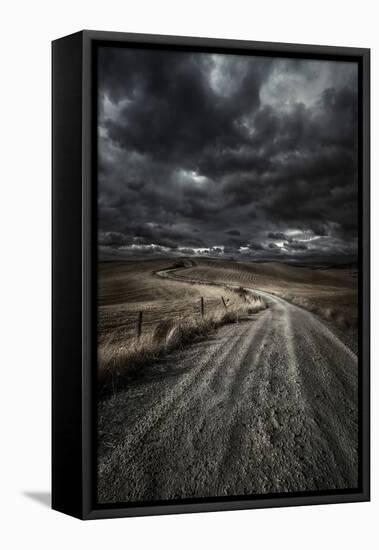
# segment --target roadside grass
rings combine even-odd
[[[250,286],[276,295],[317,315],[321,318],[329,322],[339,329],[355,333],[358,324],[357,285],[356,275],[353,271],[345,269],[312,269],[305,267],[297,267],[276,263],[240,263],[223,260],[202,259],[195,262],[184,270],[180,270],[175,273],[175,278],[183,280],[217,284]]]
[[[207,338],[219,327],[226,324],[237,323],[248,316],[266,309],[267,305],[262,298],[241,287],[233,291],[237,294],[238,303],[229,304],[226,309],[221,306],[203,316],[195,315],[189,318],[166,320],[142,332],[140,337],[126,333],[124,338],[116,337],[111,333],[98,347],[98,387],[100,396],[112,394],[121,389],[126,380],[143,376],[148,366],[158,359],[173,351],[182,349],[194,342]]]
[[[309,298],[284,292],[274,292],[287,301],[303,308],[336,325],[338,328],[352,330],[356,329],[358,322],[356,313],[357,309],[350,304],[339,303],[338,299],[333,301],[329,299],[326,303],[316,297]]]
[[[142,376],[148,371],[148,366],[175,349],[183,349],[192,342],[207,338],[219,325],[235,322],[245,315],[259,311],[267,306],[248,287],[262,290],[279,296],[318,315],[335,326],[338,330],[356,342],[357,312],[357,282],[354,274],[345,270],[329,269],[312,269],[276,263],[255,263],[197,258],[177,259],[157,258],[150,259],[100,263],[98,289],[98,341],[99,387],[100,394],[117,391],[128,380]],[[143,317],[141,337],[136,337],[138,317],[141,312]],[[204,316],[201,315],[201,303],[204,299]]]

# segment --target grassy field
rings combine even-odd
[[[98,351],[99,379],[101,388],[112,389],[126,376],[137,376],[143,367],[147,363],[172,350],[185,346],[196,339],[204,338],[213,330],[222,324],[236,322],[245,315],[255,314],[267,306],[262,299],[243,289],[234,289],[223,286],[172,280],[156,273],[173,267],[184,266],[183,261],[179,264],[172,260],[145,260],[143,261],[105,262],[99,263],[98,290]]]
[[[206,337],[212,330],[225,323],[235,322],[244,316],[258,312],[266,307],[264,301],[246,289],[264,290],[311,311],[343,330],[354,334],[357,323],[357,281],[355,272],[344,269],[314,269],[277,263],[249,263],[212,259],[179,260],[167,259],[115,262],[101,262],[99,266],[98,289],[98,356],[100,388],[114,390],[118,383],[128,376],[139,376],[145,365],[172,350],[183,347],[197,339]]]
[[[177,273],[175,277],[192,280],[199,280],[238,285],[263,290],[282,297],[288,301],[305,308],[332,322],[341,328],[356,330],[358,313],[357,302],[357,289],[358,283],[355,271],[346,269],[314,269],[307,267],[300,267],[279,263],[245,263],[222,260],[205,259],[197,261],[195,265]]]

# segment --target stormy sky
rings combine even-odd
[[[357,67],[355,63],[102,47],[99,52],[98,139],[98,210],[99,248],[102,257],[126,257],[146,255],[200,255],[260,261],[267,260],[306,263],[350,263],[357,259]]]

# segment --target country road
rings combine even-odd
[[[131,382],[127,389],[99,404],[98,499],[100,503],[321,490],[358,487],[358,368],[356,355],[323,323],[314,315],[278,297],[253,289],[264,297],[269,308],[237,324],[226,325],[217,330],[210,339],[197,343],[183,351],[173,353],[152,366],[141,380]]]

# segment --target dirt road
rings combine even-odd
[[[153,366],[141,380],[131,383],[128,389],[101,403],[99,410],[98,498],[101,503],[214,496],[255,494],[357,487],[358,466],[357,357],[314,315],[275,296],[261,292],[269,306],[266,310],[239,323],[221,327],[209,340],[198,343],[182,352],[172,354]]]

